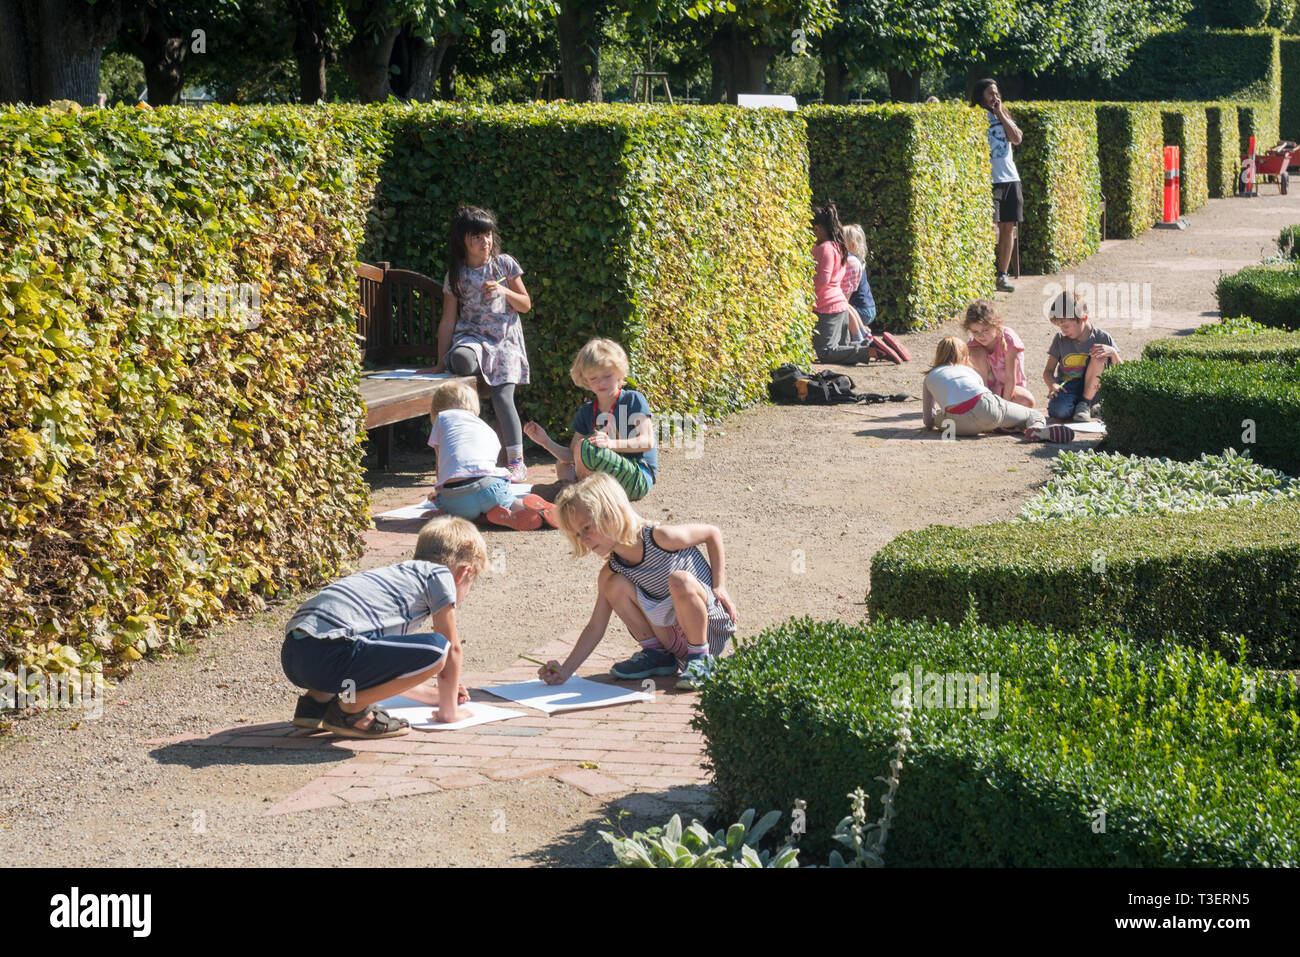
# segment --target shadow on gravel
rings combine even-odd
[[[608,801],[594,814],[597,818],[573,828],[549,844],[518,858],[538,866],[607,867],[616,863],[610,846],[598,835],[600,831],[608,831],[619,837],[630,837],[634,832],[665,825],[674,814],[679,814],[684,828],[697,819],[714,832],[720,826],[713,820],[712,791],[708,786],[691,785],[673,787],[662,791],[633,793]]]
[[[330,744],[331,736],[317,735],[284,738],[267,736],[265,746],[249,741],[259,731],[287,726],[283,722],[274,724],[252,725],[242,731],[241,744],[229,744],[229,736],[216,734],[204,739],[195,739],[162,745],[151,750],[148,755],[160,764],[179,765],[197,769],[215,766],[255,765],[298,765],[331,764],[350,759],[359,752]]]

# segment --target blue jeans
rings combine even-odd
[[[505,478],[485,477],[467,485],[449,488],[444,486],[436,495],[435,504],[439,510],[451,515],[473,521],[499,505],[509,509],[515,500],[515,496],[511,490],[511,483]]]
[[[1063,388],[1050,398],[1048,403],[1047,414],[1050,418],[1072,418],[1076,405],[1082,401],[1087,401],[1090,407],[1099,401],[1099,396],[1091,400],[1083,400],[1084,376],[1080,376],[1064,383]]]
[[[419,674],[437,665],[446,656],[448,639],[439,633],[426,633],[382,636],[377,632],[361,633],[348,638],[321,639],[296,629],[285,637],[280,660],[286,676],[297,687],[337,694],[349,689],[358,692],[384,684],[397,678]]]

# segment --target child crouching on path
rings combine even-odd
[[[407,734],[410,724],[375,707],[375,703],[409,689],[437,675],[439,692],[438,722],[451,723],[466,717],[457,706],[468,701],[468,694],[459,685],[462,653],[456,627],[455,609],[465,598],[488,561],[485,543],[476,528],[464,519],[443,515],[428,522],[418,536],[414,559],[354,574],[328,586],[302,604],[288,622],[280,660],[286,676],[295,685],[308,691],[299,698],[292,724],[298,727],[325,730],[350,738],[386,738]],[[431,616],[434,632],[416,629]]]
[[[632,502],[645,497],[657,479],[657,457],[652,415],[648,401],[640,392],[623,388],[630,370],[626,353],[618,343],[604,338],[589,340],[578,353],[571,368],[571,378],[579,387],[594,392],[594,398],[580,407],[571,423],[574,434],[568,449],[554,442],[540,424],[531,421],[524,428],[525,435],[549,450],[559,461],[557,471],[561,480],[570,480],[601,472],[612,475]]]
[[[1009,401],[987,389],[983,377],[971,366],[966,345],[960,338],[950,336],[942,339],[937,347],[933,366],[925,375],[923,393],[923,422],[926,429],[935,428],[936,407],[943,422],[951,421],[956,435],[970,435],[997,430],[1023,430],[1030,439],[1064,442],[1072,441],[1075,435],[1063,426],[1046,427],[1044,413]]]
[[[1095,407],[1099,403],[1100,377],[1102,371],[1110,365],[1122,361],[1112,338],[1109,334],[1093,326],[1089,320],[1086,304],[1080,296],[1062,292],[1051,303],[1049,317],[1058,330],[1049,346],[1049,357],[1042,377],[1049,390],[1048,415],[1053,418],[1070,419],[1077,422],[1090,422],[1096,414]]]
[[[988,300],[977,300],[969,305],[962,325],[971,336],[967,346],[972,367],[978,371],[991,391],[1009,401],[1032,408],[1036,406],[1033,396],[1028,389],[1023,360],[1024,344],[1018,335],[1009,327],[1004,326],[995,303]]]
[[[563,490],[556,503],[560,526],[572,543],[576,556],[591,552],[607,560],[598,577],[598,595],[593,613],[563,665],[553,660],[539,670],[539,677],[550,685],[565,682],[587,658],[606,633],[612,611],[617,613],[642,648],[636,655],[611,667],[612,676],[622,679],[638,679],[656,675],[671,675],[682,669],[676,688],[692,691],[711,670],[713,659],[723,651],[735,631],[736,609],[725,587],[725,560],[721,531],[712,525],[652,525],[636,513],[620,485],[608,474],[596,473]],[[703,544],[708,552],[707,559],[696,546]]]
[[[502,448],[497,435],[479,416],[480,407],[476,388],[462,381],[452,381],[438,387],[431,400],[430,414],[433,424],[428,444],[437,451],[437,486],[429,498],[439,510],[472,521],[484,516],[492,523],[519,530],[536,530],[545,522],[555,528],[553,505],[533,493],[517,498],[513,493],[508,470],[495,466]]]

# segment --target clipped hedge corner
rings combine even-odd
[[[1237,106],[1231,103],[1215,103],[1206,106],[1207,140],[1207,183],[1210,198],[1225,198],[1235,195],[1240,168],[1240,163]]]
[[[1162,218],[1163,184],[1163,141],[1160,105],[1149,103],[1101,103],[1096,105],[1101,191],[1107,202],[1106,216],[1107,238],[1135,238]]]
[[[983,112],[956,105],[887,105],[876,107],[816,107],[802,111],[808,126],[811,186],[814,203],[836,200],[843,223],[861,222],[867,237],[868,271],[880,319],[893,330],[921,329],[949,318],[974,299],[992,294],[995,257],[990,164]]]
[[[1300,267],[1290,266],[1256,266],[1243,268],[1236,273],[1222,276],[1215,285],[1221,316],[1246,316],[1261,324],[1287,330],[1300,329]]]
[[[1018,102],[1008,107],[1025,135],[1015,154],[1025,199],[1025,220],[1020,229],[1021,268],[1028,273],[1052,273],[1082,261],[1099,249],[1101,181],[1096,110],[1092,103],[1042,102]]]
[[[827,850],[847,794],[862,786],[875,806],[886,786],[878,779],[904,726],[910,739],[900,768],[885,859],[887,866],[1153,867],[1158,866],[1295,866],[1300,863],[1300,817],[1295,796],[1300,787],[1300,697],[1289,678],[1234,666],[1188,649],[1143,647],[1088,632],[1067,636],[1028,627],[945,626],[893,621],[865,626],[804,620],[769,629],[724,661],[701,691],[697,726],[702,730],[723,816],[751,807],[790,810],[797,798],[807,802],[803,851],[817,856]]]
[[[1183,212],[1192,212],[1205,206],[1209,196],[1207,162],[1207,117],[1204,103],[1170,103],[1161,105],[1163,145],[1180,147],[1180,207]],[[1163,197],[1161,197],[1161,219],[1163,212]]]

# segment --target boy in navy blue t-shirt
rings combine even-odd
[[[657,479],[657,462],[652,413],[645,397],[637,391],[623,388],[629,372],[627,356],[621,346],[609,339],[593,339],[580,350],[571,369],[571,377],[576,384],[594,394],[594,398],[580,406],[572,421],[574,436],[568,448],[553,441],[539,424],[530,421],[524,430],[526,435],[552,452],[560,463],[559,470],[561,479],[582,478],[595,472],[606,472],[619,482],[632,502],[644,498]]]

